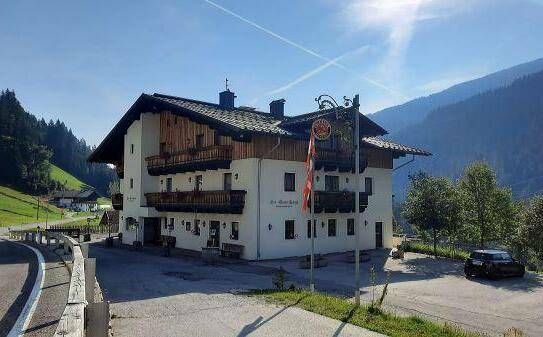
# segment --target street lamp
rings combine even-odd
[[[355,257],[355,303],[358,307],[360,304],[360,265],[359,231],[360,217],[359,207],[360,179],[359,175],[360,171],[360,129],[359,94],[355,95],[352,100],[344,96],[344,108],[340,106],[332,96],[324,94],[314,99],[319,105],[319,110],[332,109],[336,112],[336,120],[347,120],[347,126],[350,119],[354,124],[354,129],[353,144],[355,152],[355,205],[355,234],[356,238]],[[313,281],[313,265],[311,265],[311,281]],[[343,134],[340,136],[348,138],[351,135]],[[352,111],[354,116],[349,116],[349,111]],[[312,261],[313,259],[313,241],[312,243]],[[312,207],[312,212],[315,210]],[[350,105],[350,109],[345,109],[349,107]],[[312,195],[312,200],[314,199]]]

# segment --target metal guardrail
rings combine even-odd
[[[108,336],[109,318],[109,302],[104,302],[94,303],[95,286],[98,286],[95,277],[95,259],[88,259],[88,245],[81,245],[76,239],[59,232],[39,232],[27,230],[17,231],[9,231],[10,238],[36,242],[41,245],[45,235],[46,243],[49,247],[53,240],[57,248],[63,246],[65,253],[71,253],[72,258],[70,283],[67,303],[63,313],[60,319],[54,336],[83,337]]]

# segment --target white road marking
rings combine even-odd
[[[32,290],[22,311],[7,337],[11,337],[22,336],[27,328],[30,322],[40,297],[42,288],[43,289],[45,264],[43,256],[40,251],[35,248],[25,244],[19,242],[9,241],[25,246],[33,251],[36,255],[38,259],[38,270],[36,280]]]

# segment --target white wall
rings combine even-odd
[[[123,194],[123,214],[120,224],[120,231],[123,232],[123,242],[130,243],[136,239],[136,234],[135,230],[127,230],[126,225],[127,217],[134,217],[140,224],[139,232],[137,237],[141,242],[143,235],[143,217],[153,216],[158,213],[152,209],[145,207],[146,201],[144,194],[148,192],[154,192],[157,181],[157,177],[150,176],[147,172],[147,166],[145,158],[159,153],[160,119],[160,114],[142,113],[139,120],[134,121],[127,131],[124,141],[124,179],[121,180],[121,190]],[[130,180],[133,179],[133,188],[130,187]],[[134,150],[131,154],[131,145],[134,144]]]
[[[307,236],[307,220],[311,217],[310,213],[301,213],[302,192],[305,179],[305,163],[270,160],[264,160],[262,171],[263,180],[262,191],[261,257],[264,259],[307,255],[310,250],[310,240]],[[361,191],[364,191],[364,177],[372,177],[374,182],[373,195],[369,197],[369,207],[359,216],[360,240],[360,249],[375,249],[375,221],[383,221],[383,242],[385,247],[390,247],[392,243],[392,204],[391,173],[389,169],[367,168],[363,174],[359,175]],[[347,236],[347,219],[355,217],[353,213],[318,213],[314,216],[317,220],[315,247],[317,253],[327,253],[354,250],[356,241],[354,236]],[[321,170],[316,173],[315,180],[315,191],[325,190],[325,175],[339,175],[340,190],[346,190],[353,191],[355,187],[355,175],[350,173],[328,172]],[[296,192],[284,192],[283,181],[284,172],[296,172]],[[295,228],[296,238],[291,240],[285,240],[285,220],[295,220]],[[328,237],[328,219],[336,219],[336,237]],[[345,178],[349,179],[348,184]]]

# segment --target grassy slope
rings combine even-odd
[[[39,222],[45,221],[46,217],[46,207],[49,211],[48,216],[48,220],[56,220],[61,218],[61,211],[57,207],[47,204],[44,200],[40,200],[39,220],[36,219],[37,207],[37,202],[35,197],[17,191],[8,187],[0,186],[0,226],[9,226],[17,224]]]
[[[101,197],[97,199],[98,206],[99,205],[107,205],[111,206],[112,204],[111,199],[110,199],[106,197]]]
[[[51,179],[59,182],[64,185],[65,189],[73,190],[77,190],[81,189],[85,187],[91,187],[84,183],[73,176],[69,173],[56,166],[51,163],[51,170],[50,175]]]

